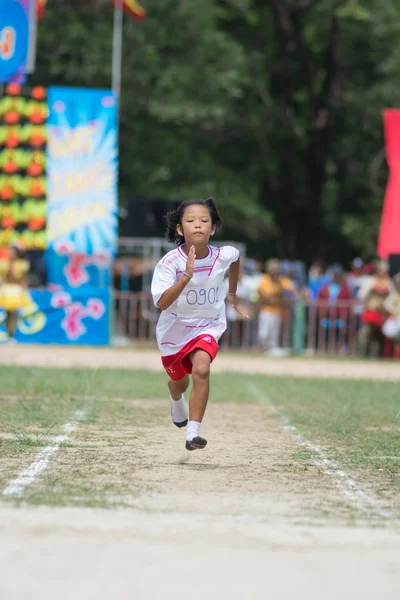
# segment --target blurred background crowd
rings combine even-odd
[[[251,345],[273,356],[286,356],[291,348],[291,334],[286,344],[282,339],[284,328],[293,325],[293,311],[297,303],[307,308],[308,314],[307,325],[315,330],[314,337],[308,335],[308,352],[317,351],[320,341],[329,343],[329,339],[333,340],[335,348],[341,340],[338,351],[343,354],[356,352],[366,357],[400,357],[400,272],[390,276],[388,263],[378,259],[367,264],[359,256],[352,261],[348,269],[337,263],[329,266],[320,261],[315,261],[307,272],[304,263],[297,261],[292,262],[271,258],[263,266],[259,261],[247,260],[241,270],[238,292],[243,309],[248,313],[252,321]],[[237,325],[230,328],[231,340],[234,333],[242,319],[234,310],[228,307],[228,319]],[[242,343],[243,331],[238,337],[238,342]]]

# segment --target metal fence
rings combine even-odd
[[[361,324],[359,306],[353,302],[338,302],[334,304],[327,302],[309,302],[297,301],[287,308],[285,318],[282,319],[279,346],[288,352],[329,355],[358,355],[360,350],[358,336]],[[154,342],[156,326],[160,311],[154,305],[150,294],[143,292],[128,292],[114,291],[115,314],[114,335],[133,341],[145,341]],[[228,328],[219,342],[222,348],[250,351],[261,351],[258,340],[258,315],[256,310],[254,317],[249,320],[228,321]],[[390,343],[381,338],[382,352],[387,356],[391,355]]]
[[[118,260],[121,277],[119,287],[119,291],[128,291],[130,288],[130,280],[133,275],[129,273],[129,262],[136,259],[138,267],[138,271],[137,275],[141,275],[141,285],[140,289],[145,292],[150,292],[151,283],[154,267],[163,256],[169,251],[176,248],[176,244],[167,242],[165,238],[120,237],[118,240]],[[245,261],[246,249],[244,244],[235,242],[223,241],[213,241],[213,245],[218,247],[222,245],[233,245],[240,251],[241,260]]]

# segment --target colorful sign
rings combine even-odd
[[[117,123],[116,100],[112,92],[105,90],[78,89],[54,87],[49,89],[48,97],[50,112],[48,123],[48,163],[47,167],[48,179],[48,249],[57,252],[61,246],[70,253],[95,254],[115,254],[117,242]]]
[[[97,255],[58,253],[47,251],[45,257],[47,276],[47,280],[50,285],[65,288],[81,289],[83,287],[104,287],[108,289],[111,284],[111,265],[112,259],[109,254],[103,255]]]
[[[13,80],[22,83],[25,79],[25,71],[29,37],[29,16],[30,0],[0,0],[0,83],[7,82]]]
[[[383,112],[387,160],[390,171],[389,180],[387,186],[382,213],[377,252],[378,256],[383,259],[389,259],[390,254],[400,254],[400,165],[400,109],[388,109]]]
[[[13,83],[6,87],[5,94],[0,101],[0,247],[6,247],[17,241],[21,242],[27,250],[44,250],[46,246],[46,151],[47,137],[46,122],[48,111],[45,88],[38,86],[30,90],[21,89],[19,85]]]
[[[59,290],[52,292],[45,290],[32,290],[30,294],[32,299],[32,304],[20,311],[15,339],[21,343],[62,344],[105,345],[109,344],[109,319],[110,293],[107,289],[88,288],[84,290],[74,291]],[[0,342],[6,341],[7,337],[5,325],[6,313],[0,308]]]

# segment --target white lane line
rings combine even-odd
[[[330,478],[339,490],[343,497],[345,498],[359,510],[364,512],[373,513],[381,518],[390,518],[393,516],[390,510],[383,508],[379,500],[369,495],[360,488],[349,475],[327,456],[323,450],[305,438],[294,425],[292,425],[286,415],[278,410],[271,402],[253,383],[249,383],[249,390],[257,400],[261,404],[267,407],[271,413],[277,415],[283,423],[282,428],[290,433],[300,445],[313,451],[316,457],[313,461],[314,465],[322,469],[325,475]]]
[[[25,401],[34,400],[40,398],[40,395],[9,394],[4,394],[0,393],[0,400],[8,400]],[[98,396],[76,395],[68,395],[68,400],[95,400],[100,398]],[[46,396],[47,399],[61,400],[64,398],[60,395],[55,394],[53,395]]]
[[[83,419],[85,415],[85,411],[79,410],[74,415],[70,422],[62,426],[63,435],[58,436],[53,439],[53,444],[46,447],[37,455],[32,463],[28,468],[24,470],[13,480],[9,484],[3,491],[3,496],[13,496],[20,497],[26,486],[31,485],[35,480],[44,470],[48,465],[50,460],[58,449],[61,443],[65,442],[78,425]]]

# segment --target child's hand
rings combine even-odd
[[[227,297],[230,305],[245,319],[249,319],[249,316],[242,312],[238,305],[238,300],[236,295],[230,294],[228,293]]]
[[[192,277],[194,268],[194,262],[196,258],[195,249],[193,245],[192,245],[189,250],[188,256],[186,264],[186,273],[191,277]]]

